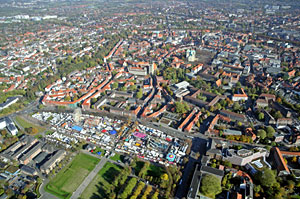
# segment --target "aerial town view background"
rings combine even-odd
[[[210,198],[225,199],[300,199],[300,1],[282,0],[110,0],[0,0],[0,199],[12,198],[21,199],[204,199]]]

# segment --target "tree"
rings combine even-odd
[[[293,163],[297,163],[297,156],[294,156],[292,159],[292,161]]]
[[[4,129],[2,131],[1,129],[1,134],[4,138],[7,134],[7,131]]]
[[[278,112],[275,112],[274,117],[276,119],[282,118],[283,116],[280,111],[276,111]]]
[[[196,125],[199,129],[201,125],[200,120],[199,119],[196,123]]]
[[[217,177],[213,175],[209,174],[207,175],[206,175],[202,178],[201,183],[200,191],[206,196],[210,197],[215,198],[215,195],[220,194],[222,190],[221,183],[218,177]]]
[[[97,102],[97,98],[92,98],[91,101],[92,104],[95,104]]]
[[[265,119],[264,118],[264,113],[260,112],[258,115],[258,119],[261,120]]]
[[[240,107],[239,103],[235,102],[234,102],[233,106],[233,110],[236,111],[237,111],[241,108]]]
[[[123,88],[122,86],[120,90],[122,91],[126,91],[127,89],[126,85],[125,87],[124,85]]]
[[[29,134],[37,134],[38,133],[38,129],[34,127],[28,127],[30,128],[25,128],[25,131]]]
[[[73,97],[73,101],[74,101],[78,100],[78,96],[77,95]]]
[[[161,175],[161,180],[166,181],[168,181],[169,177],[168,179],[168,174],[167,173],[163,173],[165,174]]]
[[[141,88],[140,88],[136,95],[137,98],[140,99],[142,98],[143,94],[143,92]]]
[[[282,104],[282,100],[279,96],[276,100],[278,103]]]
[[[65,101],[70,101],[71,99],[71,97],[70,96],[66,96],[65,99]]]
[[[159,193],[157,190],[152,196],[151,199],[158,199]]]
[[[118,83],[116,82],[115,81],[112,85],[113,90],[114,89],[118,88]]]
[[[224,164],[224,166],[232,168],[230,167],[232,167],[232,163],[227,160],[225,160],[223,164]]]
[[[175,102],[175,108],[177,113],[181,113],[181,114],[185,113],[190,109],[187,103],[177,102]]]
[[[129,90],[134,91],[138,88],[137,87],[136,85],[131,85],[129,88]]]
[[[145,183],[141,181],[140,181],[137,186],[137,187],[135,191],[131,197],[130,199],[136,199],[143,189],[145,185]]]
[[[220,110],[222,107],[220,103],[217,103],[215,106],[217,110]]]
[[[268,126],[266,130],[267,132],[267,136],[268,138],[272,138],[274,136],[275,130],[272,126]]]
[[[118,198],[122,199],[126,199],[127,198],[130,193],[131,195],[131,193],[137,182],[137,178],[131,178],[128,182],[122,193],[123,194],[120,194]]]
[[[255,193],[259,193],[261,190],[261,185],[255,185],[254,187],[254,191]]]
[[[257,134],[260,138],[261,139],[265,139],[267,135],[265,130],[261,129],[257,131],[259,132]]]
[[[266,168],[265,167],[262,171],[258,172],[257,177],[261,185],[262,185],[268,188],[272,187],[275,183],[277,183],[276,179],[276,175],[275,172],[270,169]]]
[[[38,108],[41,109],[45,107],[43,104],[39,104]]]
[[[289,190],[293,190],[295,186],[295,182],[291,180],[288,180],[288,186],[287,186]]]

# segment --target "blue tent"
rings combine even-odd
[[[73,126],[72,129],[73,130],[79,131],[80,132],[83,128],[79,126]]]
[[[111,134],[109,135],[113,135],[117,133],[117,131],[116,130],[112,130],[108,132]]]
[[[101,155],[101,152],[97,152],[97,155]]]

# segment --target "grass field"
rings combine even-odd
[[[33,124],[30,122],[26,120],[19,116],[16,116],[15,120],[16,120],[18,124],[22,126],[24,129],[27,128],[33,127],[37,129],[39,133],[45,131],[45,128],[42,127],[38,125]]]
[[[93,170],[96,165],[99,161],[99,159],[89,155],[81,153],[82,154],[79,154],[74,158],[70,164],[65,167],[46,185],[45,190],[50,193],[60,198],[70,198],[72,194],[78,187],[89,173],[89,172]]]
[[[110,190],[111,189],[113,185],[112,184],[113,181],[115,176],[117,176],[120,172],[122,168],[112,163],[108,162],[104,165],[104,166],[99,172],[88,186],[83,192],[80,198],[81,199],[98,199],[96,198],[103,199],[108,199],[108,197],[105,193],[106,190]]]
[[[124,156],[116,153],[114,156],[110,157],[110,159],[114,161],[119,161],[117,160],[123,161],[124,157]]]
[[[98,147],[96,147],[95,151],[94,149],[92,153],[95,154],[97,154],[97,152],[101,152],[101,155],[99,156],[104,156],[105,152],[106,151]]]

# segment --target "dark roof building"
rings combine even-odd
[[[33,168],[26,165],[25,165],[21,167],[21,172],[27,175],[31,175],[32,176],[37,175],[37,171]]]
[[[233,120],[236,120],[242,122],[246,122],[246,116],[242,114],[235,113],[230,111],[225,110],[221,110],[220,113],[220,114],[229,118]]]

